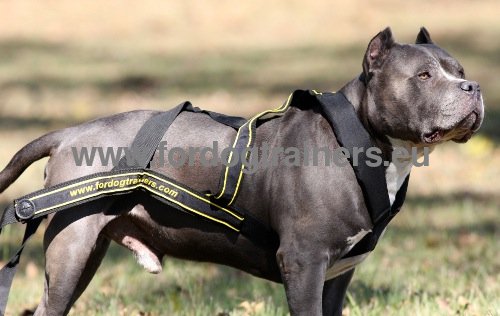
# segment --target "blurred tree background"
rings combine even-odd
[[[499,315],[500,248],[499,244],[500,168],[500,2],[495,0],[477,1],[349,1],[341,5],[324,0],[306,2],[294,0],[236,2],[227,0],[143,1],[26,1],[0,1],[0,167],[5,165],[16,151],[33,139],[49,131],[106,115],[137,109],[167,109],[187,99],[203,108],[230,114],[244,116],[281,104],[294,89],[335,90],[360,73],[362,57],[368,41],[385,26],[391,26],[397,40],[409,43],[414,41],[420,26],[426,26],[435,42],[456,57],[465,68],[467,77],[481,84],[486,106],[486,119],[480,134],[465,145],[450,144],[437,149],[431,156],[430,166],[413,171],[408,202],[404,211],[392,225],[376,252],[360,267],[352,285],[345,313],[349,315],[394,314],[442,315],[446,314]],[[95,314],[210,315],[228,313],[239,315],[280,315],[288,313],[282,288],[247,276],[234,270],[205,264],[187,264],[166,258],[164,272],[158,276],[150,276],[140,270],[126,251],[114,246],[94,281],[75,307],[75,314]],[[43,257],[40,232],[23,257],[22,270],[14,284],[9,310],[13,315],[37,305],[43,286]],[[44,160],[27,170],[19,181],[0,196],[0,205],[42,186]],[[1,240],[3,259],[18,245],[20,226],[13,226]]]

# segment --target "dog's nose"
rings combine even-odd
[[[465,92],[471,94],[478,92],[480,92],[480,87],[478,83],[473,81],[464,81],[460,83],[460,88]]]

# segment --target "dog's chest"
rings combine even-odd
[[[411,168],[411,164],[397,164],[391,163],[386,170],[386,181],[391,207],[394,201],[396,193],[401,187]],[[333,265],[327,270],[325,278],[327,280],[332,279],[352,269],[367,258],[370,252],[368,252],[355,256],[341,259],[333,263]],[[365,235],[371,231],[362,230],[355,235],[347,238],[346,242],[347,246],[346,252],[350,251],[358,242],[362,240]]]

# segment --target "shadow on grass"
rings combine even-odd
[[[418,206],[422,206],[432,208],[454,204],[474,203],[476,205],[489,205],[493,204],[500,205],[500,196],[492,193],[484,193],[465,191],[458,191],[450,194],[442,195],[410,195],[406,198],[405,205],[412,207]]]
[[[0,41],[0,59],[4,62],[11,62],[17,59],[20,55],[29,53],[30,54],[36,53],[37,54],[53,54],[57,53],[61,54],[67,52],[66,46],[60,44],[37,40],[17,39],[9,38],[11,39],[5,39]]]
[[[401,212],[412,212],[415,207],[431,212],[435,208],[466,205],[480,212],[481,208],[490,207],[496,209],[500,208],[500,196],[493,194],[480,193],[476,192],[463,191],[444,195],[418,196],[407,196],[405,207]],[[444,235],[455,238],[464,233],[473,233],[478,235],[492,238],[500,234],[500,222],[486,218],[483,220],[478,220],[473,223],[456,225],[445,229],[439,229]],[[390,228],[391,234],[403,236],[412,236],[424,234],[429,232],[429,227],[422,226],[404,227],[393,225]]]
[[[0,82],[0,90],[20,88],[32,93],[39,93],[42,89],[60,91],[88,87],[93,88],[103,95],[123,91],[147,92],[176,91],[181,90],[195,92],[214,90],[249,90],[261,93],[286,93],[304,87],[328,90],[335,86],[340,86],[357,75],[361,69],[361,63],[364,47],[357,45],[342,47],[323,46],[319,47],[309,46],[290,49],[262,49],[246,51],[206,53],[193,53],[181,55],[143,53],[119,58],[111,51],[105,54],[69,46],[54,45],[37,42],[17,40],[19,41],[0,41],[0,57],[6,57],[0,63],[18,63],[21,68],[25,58],[59,61],[61,65],[49,71],[32,70],[28,76],[6,79]],[[358,68],[350,73],[336,69],[335,62],[344,60],[357,61]],[[95,69],[94,75],[84,76],[71,76],[71,69],[83,66]],[[316,59],[325,60],[331,69],[314,67]],[[112,65],[117,74],[112,76],[102,64]],[[290,69],[287,65],[304,65],[298,73]],[[272,76],[260,74],[270,68],[277,69]],[[308,64],[322,72],[308,71]]]
[[[496,236],[500,236],[500,223],[496,223],[489,220],[484,220],[473,224],[463,225],[459,225],[444,229],[440,229],[425,227],[399,227],[394,225],[389,228],[390,234],[399,238],[411,238],[415,236],[423,236],[433,231],[438,231],[440,235],[446,236],[452,240],[458,240],[458,238],[464,234],[472,234],[484,237],[493,238]]]
[[[31,96],[32,102],[36,103],[46,90],[64,93],[69,90],[91,88],[103,97],[111,94],[130,91],[155,95],[160,98],[168,93],[185,91],[187,100],[190,94],[211,91],[225,90],[237,92],[242,91],[263,95],[289,94],[292,90],[308,88],[326,91],[339,88],[359,73],[365,45],[359,43],[346,46],[321,45],[296,47],[288,49],[257,49],[241,51],[224,51],[208,53],[162,54],[144,52],[117,57],[111,48],[97,51],[78,47],[28,40],[2,40],[0,44],[0,65],[8,66],[13,75],[3,74],[6,79],[0,80],[0,93],[14,89],[23,91]],[[500,54],[500,45],[485,47],[474,43],[467,34],[442,38],[438,43],[460,59],[467,59],[468,66],[473,67],[480,77],[474,79],[479,81],[488,93],[488,105],[486,117],[482,132],[498,144],[500,139],[500,92],[492,81],[490,72],[500,72],[500,64],[497,58]],[[22,119],[10,117],[0,119],[0,128],[23,128],[31,125],[42,127],[60,126],[62,122],[39,118]],[[49,70],[38,67],[30,68],[30,63],[44,65],[48,60],[52,66]],[[83,67],[91,70],[86,76],[72,74]],[[27,75],[17,76],[17,68]]]
[[[361,280],[357,279],[353,280],[349,286],[348,292],[352,295],[354,300],[357,305],[364,305],[368,304],[371,300],[376,300],[382,305],[389,305],[389,300],[390,294],[396,291],[392,288],[387,286],[380,286],[375,288],[364,282]]]

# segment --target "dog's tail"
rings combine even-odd
[[[52,150],[58,147],[61,141],[61,132],[56,131],[45,135],[33,141],[17,152],[5,168],[5,169],[0,172],[0,194],[11,185],[24,171],[28,167],[34,162],[40,159],[51,155]]]

